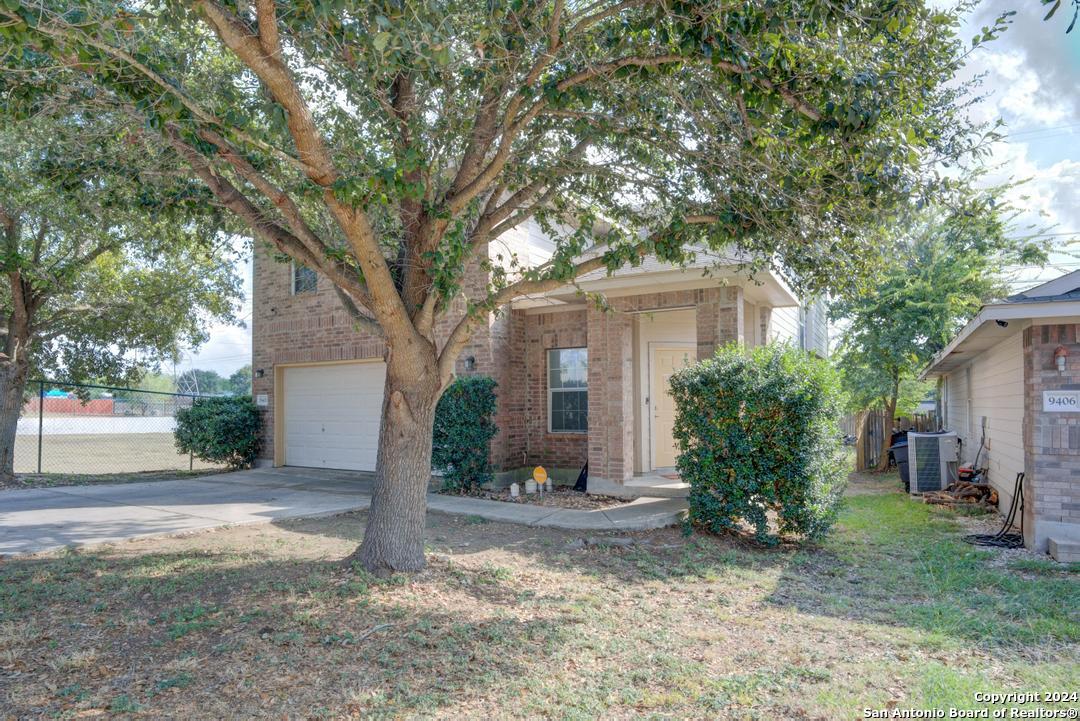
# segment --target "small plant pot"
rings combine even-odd
[[[533,494],[537,492],[538,488],[536,480],[530,480],[525,481],[525,490],[526,494]]]

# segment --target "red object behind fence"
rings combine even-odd
[[[45,397],[43,409],[45,414],[88,415],[114,415],[114,399],[97,399],[89,400],[84,404],[77,398]],[[32,397],[25,405],[23,409],[23,417],[38,413],[39,397]]]

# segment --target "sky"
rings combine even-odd
[[[1000,38],[972,52],[964,77],[983,76],[978,92],[984,98],[971,109],[971,118],[988,123],[1000,118],[1005,122],[1006,141],[994,145],[984,183],[999,184],[1014,179],[1028,181],[1008,193],[1008,200],[1022,212],[1016,223],[1016,233],[1026,233],[1030,227],[1045,230],[1055,243],[1050,265],[1044,268],[1008,268],[1014,289],[1021,290],[1080,268],[1080,21],[1070,35],[1064,32],[1073,11],[1069,0],[1065,0],[1055,17],[1044,23],[1045,8],[1036,0],[984,0],[968,18],[960,37],[969,38],[1005,11],[1016,10],[1008,29]],[[252,306],[250,253],[246,253],[237,261],[237,271],[244,279],[244,300],[237,315],[241,324],[212,326],[209,341],[198,349],[187,352],[177,367],[178,372],[194,367],[212,370],[226,376],[250,361],[251,347],[250,319]],[[951,3],[934,2],[941,7]]]

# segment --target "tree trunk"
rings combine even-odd
[[[0,361],[0,485],[14,483],[14,449],[18,422],[22,407],[28,372],[28,364],[17,360]]]
[[[431,475],[432,438],[435,409],[442,390],[434,357],[417,363],[413,358],[397,364],[392,359],[388,362],[373,497],[362,544],[346,561],[359,563],[368,572],[380,574],[398,571],[417,571],[425,566],[424,546],[426,501]]]
[[[889,466],[889,449],[891,445],[891,438],[894,419],[898,396],[898,390],[894,388],[892,395],[886,400],[884,418],[882,443],[879,460],[876,470],[880,472],[887,471]]]

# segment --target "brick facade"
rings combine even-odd
[[[588,435],[583,433],[550,433],[548,420],[547,351],[551,349],[587,347],[586,312],[581,309],[530,315],[516,310],[511,315],[510,341],[506,350],[504,375],[508,382],[500,384],[500,412],[497,420],[506,436],[505,452],[501,457],[493,448],[493,461],[500,470],[531,467],[536,465],[571,470],[578,469],[586,462]]]
[[[253,394],[267,396],[270,405],[260,408],[263,418],[261,459],[274,459],[274,367],[280,364],[357,360],[384,357],[385,347],[380,338],[357,330],[326,279],[319,275],[316,293],[291,294],[291,264],[276,262],[266,246],[256,243],[253,260],[252,364],[253,370]]]
[[[693,309],[696,314],[698,357],[708,357],[722,343],[744,339],[748,328],[742,287],[712,287],[609,298],[610,310],[581,306],[544,312],[503,309],[479,328],[457,362],[457,373],[489,374],[498,381],[497,434],[491,445],[492,462],[497,471],[512,471],[542,465],[573,475],[588,459],[591,475],[621,484],[634,474],[635,442],[635,335],[639,313],[672,309]],[[266,247],[258,247],[254,259],[253,352],[253,393],[269,396],[264,412],[263,462],[274,459],[275,368],[283,364],[346,361],[384,357],[385,347],[380,339],[355,328],[326,279],[319,277],[316,293],[291,294],[291,265],[275,261]],[[588,348],[589,433],[551,433],[548,426],[547,350],[576,347]],[[438,340],[443,341],[465,309],[465,300],[459,298],[435,329]],[[487,280],[476,262],[467,272],[464,291],[473,298],[482,292]]]
[[[726,287],[724,288],[707,288],[696,291],[695,304],[697,311],[697,343],[699,361],[713,356],[718,348],[729,342],[736,341],[742,343],[746,342],[743,289],[739,287]]]
[[[1023,429],[1025,452],[1024,523],[1027,546],[1045,551],[1048,537],[1080,539],[1080,413],[1043,413],[1043,390],[1080,390],[1080,340],[1076,324],[1031,326],[1023,331],[1025,409]],[[1057,370],[1054,353],[1060,345],[1069,351],[1064,375]]]

